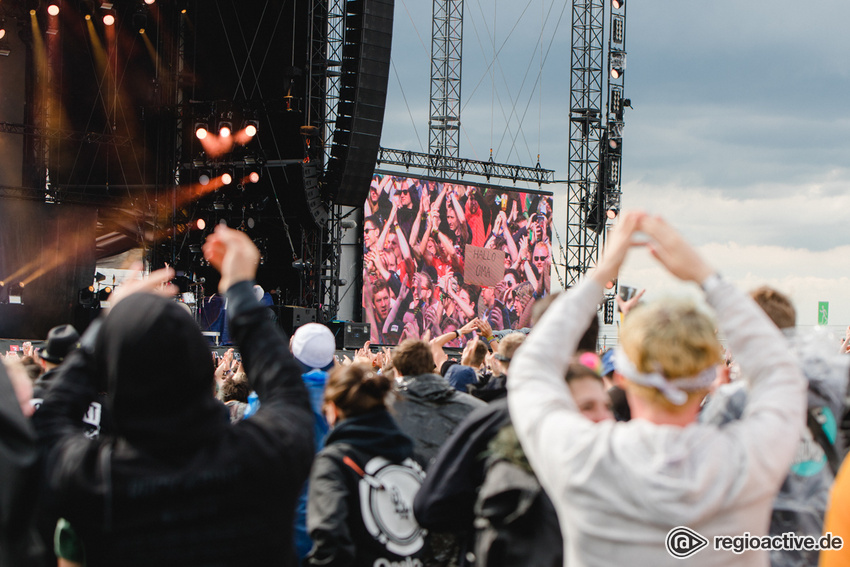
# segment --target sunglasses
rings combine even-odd
[[[403,195],[405,195],[410,193],[410,191],[406,189],[402,190],[398,190],[397,193]]]
[[[533,259],[535,261],[543,261],[547,259],[547,256],[534,256]]]

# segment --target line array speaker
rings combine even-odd
[[[379,149],[385,106],[390,65],[394,0],[351,0],[346,3],[347,14],[341,71],[338,113],[325,183],[329,193],[339,205],[360,206],[366,200]]]

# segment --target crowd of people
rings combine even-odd
[[[434,337],[459,329],[469,318],[480,317],[497,331],[528,327],[533,303],[550,292],[552,197],[547,195],[375,174],[364,209],[363,238],[363,307],[365,320],[371,323],[371,344],[397,344],[406,338],[420,338],[427,331]],[[467,271],[469,246],[493,251],[502,264],[486,277]],[[448,346],[464,347],[466,340],[457,336]]]
[[[576,288],[553,294],[542,292],[521,319],[531,332],[502,332],[488,312],[454,302],[451,326],[419,325],[418,314],[430,310],[422,263],[375,280],[374,311],[409,314],[416,322],[395,348],[365,346],[350,357],[338,357],[333,333],[322,324],[307,323],[287,339],[252,290],[260,253],[244,233],[219,225],[203,247],[206,259],[219,271],[235,348],[215,357],[192,317],[171,300],[173,271],[167,268],[117,287],[107,313],[80,335],[68,324],[52,329],[42,350],[24,344],[24,359],[7,357],[0,369],[0,566],[270,565],[402,567],[677,565],[685,556],[694,565],[850,565],[842,539],[850,537],[850,465],[844,464],[850,332],[840,346],[820,335],[795,332],[795,310],[786,296],[767,287],[748,294],[730,284],[662,219],[639,212],[623,212],[595,269]],[[606,283],[614,279],[631,248],[645,245],[674,277],[701,285],[712,314],[690,302],[666,300],[643,305],[640,294],[619,306],[623,317],[616,349],[598,352],[598,311]],[[476,208],[480,195],[451,187],[417,188],[419,203],[428,191],[453,192],[446,204],[456,213]],[[391,180],[398,197],[388,195],[392,233],[412,246],[401,221],[404,180]],[[410,287],[420,310],[399,307]],[[464,345],[458,360],[449,358],[445,346]],[[485,287],[473,294],[487,305]]]

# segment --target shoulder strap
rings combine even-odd
[[[815,415],[813,407],[807,410],[807,425],[815,441],[819,444],[827,458],[829,466],[834,476],[836,475],[840,466],[840,460],[833,444],[827,437],[822,426]]]

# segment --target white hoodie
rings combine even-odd
[[[772,503],[792,461],[805,421],[805,381],[781,333],[750,298],[724,281],[715,282],[706,298],[717,314],[718,322],[745,375],[750,376],[750,400],[742,419],[720,427],[695,423],[684,427],[658,425],[639,419],[627,423],[605,422],[594,424],[579,413],[563,378],[581,334],[595,315],[604,290],[589,278],[556,300],[515,355],[508,378],[508,403],[514,426],[531,465],[556,507],[565,541],[565,566],[640,566],[683,565],[666,551],[665,538],[672,528],[686,525],[709,540],[708,546],[687,559],[687,566],[768,565],[768,554],[752,550],[741,554],[713,550],[714,536],[750,533],[761,537],[767,533]]]

